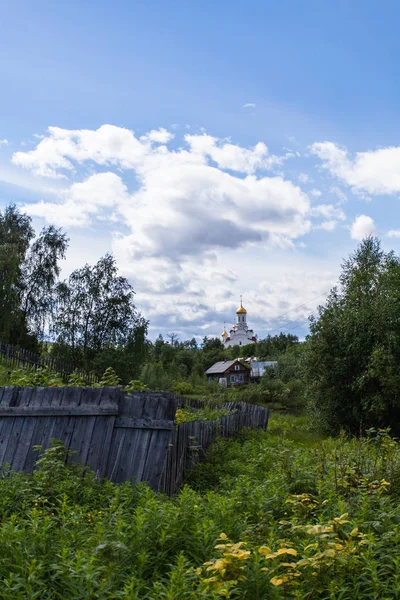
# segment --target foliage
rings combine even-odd
[[[23,367],[13,370],[10,375],[10,385],[32,387],[57,387],[64,386],[65,384],[60,374],[52,370],[47,366],[43,367],[40,367],[36,369]]]
[[[67,281],[60,283],[57,289],[57,313],[52,327],[57,338],[57,343],[54,347],[54,354],[68,359],[77,366],[87,369],[96,361],[104,368],[101,353],[113,354],[114,360],[134,354],[143,343],[147,328],[147,322],[140,317],[133,302],[134,291],[126,278],[117,275],[118,270],[113,255],[107,254],[93,266],[87,265],[72,272]]]
[[[1,308],[0,321],[0,341],[21,345],[27,349],[37,350],[37,339],[44,334],[46,320],[50,317],[54,302],[54,293],[56,281],[60,272],[59,261],[64,258],[68,242],[66,236],[61,230],[51,226],[43,229],[38,238],[34,241],[35,236],[30,217],[20,213],[14,205],[9,205],[0,216],[0,304]]]
[[[209,405],[205,404],[203,408],[193,409],[195,408],[187,407],[177,409],[175,417],[175,423],[178,424],[185,422],[196,421],[206,421],[215,420],[220,418],[235,413],[231,410],[222,406],[214,405]]]
[[[9,371],[7,367],[0,363],[0,386],[3,386],[8,385],[9,381]]]
[[[84,386],[97,387],[101,387],[108,386],[113,387],[119,385],[120,379],[117,375],[112,367],[106,369],[98,383],[89,383],[86,378],[85,374],[75,371],[70,375],[67,382],[63,380],[61,375],[47,366],[34,369],[25,367],[16,369],[10,372],[9,381],[9,385],[32,387],[58,387],[63,386],[80,387]]]
[[[385,430],[371,430],[366,438],[318,439],[309,434],[305,418],[272,416],[268,432],[250,431],[235,439],[222,439],[215,443],[205,463],[199,465],[191,476],[192,487],[186,486],[176,498],[170,499],[152,491],[144,484],[127,483],[120,485],[98,480],[92,472],[81,472],[76,465],[65,467],[66,450],[57,442],[39,457],[37,468],[32,475],[5,471],[0,480],[0,526],[2,599],[35,598],[50,600],[79,598],[156,600],[160,599],[215,600],[221,598],[257,600],[298,598],[357,600],[398,597],[400,590],[399,567],[400,535],[400,459],[397,441]]]
[[[400,421],[400,321],[398,317],[398,307],[400,296],[400,259],[391,252],[386,255],[382,250],[378,239],[371,237],[364,240],[356,250],[343,265],[340,279],[341,289],[333,289],[325,306],[320,308],[318,318],[311,321],[311,335],[306,345],[305,362],[305,372],[310,409],[317,423],[337,434],[342,426],[354,432],[373,426],[396,426]]]
[[[128,393],[131,393],[137,391],[146,391],[148,387],[143,384],[142,384],[140,380],[131,380],[127,385],[124,390]]]

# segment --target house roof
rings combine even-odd
[[[237,358],[233,360],[227,361],[220,361],[211,366],[210,368],[206,370],[205,374],[216,374],[223,373],[229,368],[237,362]],[[248,366],[246,365],[242,365],[246,368]]]
[[[262,368],[275,367],[275,366],[277,363],[277,361],[254,361],[250,363],[252,369],[258,369]]]

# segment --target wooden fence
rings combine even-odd
[[[69,375],[76,370],[73,365],[45,356],[43,356],[31,351],[25,350],[16,346],[0,342],[0,359],[9,369],[14,369],[22,367],[31,367],[35,369],[41,367],[47,367],[59,373],[65,382],[67,382]],[[89,385],[97,382],[98,378],[92,373],[87,373],[78,369],[78,374],[82,376]]]
[[[223,405],[223,407],[236,412],[212,421],[193,421],[180,424],[173,429],[165,461],[164,469],[160,483],[159,490],[169,495],[175,494],[183,482],[185,473],[204,456],[206,450],[217,436],[230,437],[240,432],[244,427],[267,429],[270,409],[242,402],[230,402]]]
[[[230,436],[247,426],[266,428],[268,420],[268,409],[244,403],[238,403],[231,407],[238,412],[214,421],[194,421],[175,426],[174,421],[178,400],[174,395],[162,392],[142,392],[126,395],[121,388],[103,387],[99,388],[64,387],[50,388],[4,387],[0,389],[0,466],[8,464],[12,470],[32,472],[38,454],[33,447],[39,444],[44,449],[49,447],[52,439],[61,440],[72,455],[67,458],[68,462],[78,462],[92,468],[99,478],[105,477],[116,483],[135,479],[139,482],[146,481],[153,489],[173,495],[181,485],[185,473],[199,453],[203,453],[217,435]]]

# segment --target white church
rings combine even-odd
[[[228,335],[225,326],[222,335],[223,344],[225,348],[233,346],[240,346],[258,342],[257,341],[257,337],[252,329],[249,329],[247,325],[247,312],[242,303],[242,296],[241,298],[240,307],[236,310],[237,322],[230,330]]]

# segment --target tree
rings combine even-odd
[[[31,241],[34,236],[34,231],[31,225],[31,221],[29,217],[20,213],[14,205],[7,207],[2,215],[0,212],[0,304],[1,308],[0,315],[0,339],[5,342],[10,343],[15,340],[11,340],[11,332],[17,319],[20,306],[19,301],[19,292],[21,276],[22,264]]]
[[[39,237],[32,243],[35,236],[30,217],[19,212],[15,205],[6,207],[4,214],[0,213],[0,304],[2,309],[0,316],[0,339],[5,342],[17,344],[26,348],[34,346],[38,338],[44,333],[46,320],[50,314],[54,297],[54,291],[59,272],[59,261],[65,256],[68,240],[62,231],[51,226],[43,229]]]
[[[100,354],[107,350],[126,352],[128,348],[134,348],[137,353],[139,343],[144,344],[148,323],[137,311],[133,301],[134,291],[126,278],[119,276],[115,260],[111,254],[106,254],[93,266],[86,264],[83,268],[73,271],[67,280],[59,284],[57,291],[57,308],[54,329],[57,340],[56,352],[66,355],[75,365],[90,369],[95,359],[99,362]]]
[[[59,261],[64,258],[68,244],[68,239],[61,229],[51,226],[42,230],[40,235],[30,248],[23,265],[21,276],[20,307],[20,332],[16,342],[22,344],[23,329],[28,325],[30,330],[38,334],[44,331],[47,318],[53,309],[55,288],[60,272]]]
[[[379,427],[389,425],[399,432],[400,399],[400,260],[393,252],[383,253],[378,238],[370,237],[363,241],[357,249],[343,265],[340,280],[340,288],[332,289],[325,306],[319,308],[318,318],[311,319],[311,334],[306,345],[305,360],[305,374],[311,410],[318,420],[329,432],[337,433],[342,426],[355,433],[372,426]]]

